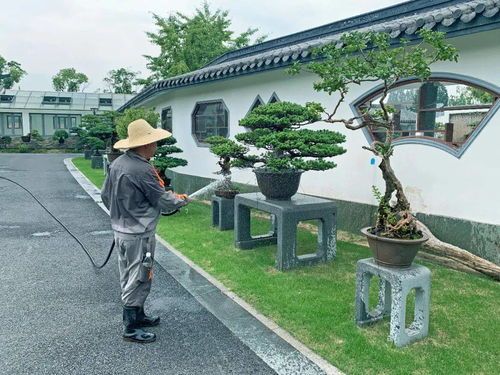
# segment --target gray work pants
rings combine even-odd
[[[154,231],[141,234],[127,234],[116,232],[114,233],[115,241],[115,246],[118,252],[118,259],[120,276],[121,292],[121,298],[124,306],[132,307],[143,306],[151,288],[152,274],[152,268],[147,268],[142,263],[147,252],[150,252],[152,257],[154,256],[156,240]]]

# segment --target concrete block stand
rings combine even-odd
[[[390,329],[389,338],[398,347],[402,347],[427,336],[429,328],[429,316],[431,277],[430,270],[423,266],[414,264],[408,268],[390,268],[377,265],[372,258],[357,261],[355,312],[356,323],[360,326],[372,324],[380,320],[385,316],[390,315]],[[373,311],[369,311],[369,295],[370,281],[373,276],[378,276],[380,280],[378,298],[378,303]],[[407,329],[405,321],[407,296],[415,288],[415,303],[414,320]]]
[[[216,227],[221,230],[230,230],[234,228],[234,199],[230,199],[217,196],[213,195],[211,199],[212,205],[212,225]]]
[[[242,249],[251,249],[257,246],[277,243],[276,268],[282,270],[329,261],[334,259],[336,252],[336,206],[332,201],[315,197],[297,194],[287,201],[273,200],[266,199],[261,193],[238,194],[235,198],[235,246]],[[304,255],[297,255],[297,227],[300,221],[319,220],[317,253]],[[252,238],[250,226],[250,214],[251,208],[257,209],[270,214],[274,216],[274,223],[269,234]]]

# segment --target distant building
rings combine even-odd
[[[129,94],[97,93],[68,92],[31,91],[17,90],[5,90],[0,95],[0,136],[23,136],[36,129],[42,136],[51,137],[57,129],[63,129],[68,130],[80,124],[82,115],[102,112],[117,109],[134,96]]]

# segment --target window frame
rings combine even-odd
[[[478,88],[492,94],[495,98],[492,105],[488,105],[489,110],[464,143],[459,147],[454,147],[450,146],[446,143],[434,138],[421,136],[396,138],[392,143],[395,146],[406,144],[419,144],[434,147],[442,150],[460,159],[483,129],[500,108],[500,88],[493,84],[476,78],[454,73],[440,72],[436,72],[431,74],[428,81],[446,82],[450,82]],[[363,94],[350,104],[352,112],[359,118],[361,114],[359,109],[360,105],[367,102],[380,95],[383,89],[383,85],[379,84]],[[413,76],[408,78],[398,81],[394,88],[403,86],[422,81]],[[371,130],[365,127],[361,129],[370,145],[375,139]],[[439,112],[445,110],[453,110],[453,106],[432,109],[429,111]],[[458,107],[455,109],[474,109],[485,105],[476,105]]]
[[[267,104],[281,102],[281,101],[277,94],[275,93],[277,92],[273,92],[267,103]],[[274,98],[274,102],[273,100]]]
[[[11,129],[14,133],[16,129],[23,129],[23,124],[22,113],[6,113],[5,122],[6,120],[6,125],[5,129]],[[12,122],[12,124],[11,125],[9,119],[17,119],[20,121],[16,122]],[[18,124],[20,126],[15,126]]]
[[[203,141],[201,141],[197,138],[195,129],[196,115],[198,108],[201,104],[216,104],[221,103],[226,114],[227,127],[227,131],[226,138],[230,138],[230,112],[223,99],[222,98],[218,99],[201,101],[196,102],[194,106],[193,110],[191,114],[191,134],[195,142],[198,147],[209,147],[209,144]]]
[[[161,128],[168,131],[173,134],[173,111],[171,106],[167,106],[167,107],[162,108],[160,115],[160,122]],[[166,111],[170,111],[170,125],[171,129],[170,130],[165,128],[163,125],[164,124],[164,120],[163,116],[164,112],[168,112]]]

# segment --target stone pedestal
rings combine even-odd
[[[211,199],[212,203],[212,225],[216,227],[221,230],[229,230],[234,228],[234,199],[230,199],[217,196],[213,195]]]
[[[285,270],[300,266],[309,265],[332,260],[336,253],[336,205],[331,201],[315,197],[297,194],[287,201],[266,199],[261,193],[248,193],[235,196],[235,246],[242,249],[250,249],[260,245],[265,245],[277,243],[276,268],[280,270]],[[318,244],[316,253],[301,256],[297,255],[297,226],[300,221],[317,219],[319,223],[318,230]],[[252,238],[250,229],[250,208],[261,210],[274,216],[270,234]]]
[[[356,323],[360,326],[372,324],[380,320],[385,316],[390,315],[390,329],[389,338],[398,348],[427,336],[429,327],[430,284],[430,270],[423,266],[414,264],[408,268],[390,268],[377,265],[372,258],[357,261],[355,310],[356,308]],[[369,293],[370,281],[373,276],[378,276],[380,280],[378,298],[378,303],[373,311],[369,311]],[[407,297],[412,289],[415,289],[415,303],[414,320],[407,329],[405,321]]]
[[[103,156],[101,155],[95,156],[97,155],[93,155],[91,158],[91,167],[94,169],[103,169],[104,167],[104,163]]]

